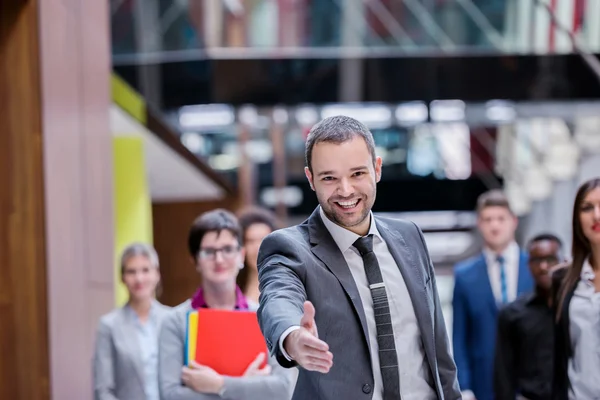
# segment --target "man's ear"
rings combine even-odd
[[[305,167],[304,169],[305,175],[307,179],[312,190],[315,191],[313,181],[313,177],[311,172],[308,167]]]

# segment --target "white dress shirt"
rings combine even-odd
[[[591,400],[600,399],[600,382],[598,378],[600,369],[600,292],[596,292],[593,281],[596,275],[587,259],[582,268],[581,279],[577,285],[569,307],[569,328],[571,344],[573,354],[568,363],[568,374],[570,385],[569,400]]]
[[[398,360],[401,396],[403,400],[422,400],[437,399],[437,394],[433,387],[433,381],[425,354],[420,331],[409,294],[401,273],[385,242],[378,231],[371,213],[371,224],[369,233],[374,236],[373,244],[374,252],[379,263],[389,302]],[[358,251],[352,245],[360,236],[330,221],[320,208],[320,215],[326,227],[341,251],[346,261],[357,286],[366,317],[371,355],[371,362],[374,375],[374,388],[372,400],[382,400],[383,385],[380,367],[376,326],[371,293],[364,268],[363,260]],[[288,333],[300,327],[292,327],[285,331],[280,340],[280,348],[285,357],[289,358],[283,347],[283,342]]]
[[[501,254],[504,258],[505,274],[508,302],[512,302],[517,298],[519,273],[520,251],[518,244],[513,241]],[[500,264],[497,259],[498,254],[485,247],[483,251],[485,258],[489,277],[492,290],[497,303],[502,303],[501,276]]]
[[[159,331],[158,320],[155,309],[154,303],[151,307],[149,316],[147,322],[141,322],[136,313],[128,306],[129,316],[132,320],[136,328],[137,338],[139,345],[144,377],[144,388],[147,400],[160,400],[158,377],[158,337]]]

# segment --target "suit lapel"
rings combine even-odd
[[[498,305],[494,294],[491,286],[490,275],[489,277],[487,262],[485,256],[481,254],[477,264],[476,269],[479,273],[477,280],[477,285],[481,288],[483,297],[488,304],[490,308],[494,314],[498,312]]]
[[[420,330],[424,338],[430,337],[429,332],[433,332],[433,326],[432,319],[434,314],[431,303],[426,291],[426,280],[422,266],[416,264],[415,260],[402,235],[395,229],[391,228],[385,223],[376,219],[377,228],[384,240],[401,273],[409,294]],[[427,355],[435,361],[435,348],[432,343],[431,347],[426,345],[425,348],[428,353],[433,352]]]
[[[145,384],[144,379],[141,351],[139,341],[137,340],[138,334],[131,315],[127,315],[130,313],[124,306],[121,310],[122,323],[117,328],[118,333],[128,349],[134,364],[134,368],[137,376],[143,386]]]
[[[531,291],[533,285],[532,278],[529,271],[527,255],[520,251],[519,254],[519,267],[517,289],[517,296]]]
[[[317,208],[311,216],[308,222],[310,240],[312,245],[311,250],[337,278],[350,300],[359,318],[363,332],[365,341],[369,348],[369,343],[367,325],[364,310],[357,287],[349,268],[343,255],[324,224],[319,214],[319,208]]]

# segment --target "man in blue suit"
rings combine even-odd
[[[515,300],[517,296],[533,290],[534,283],[528,268],[527,257],[515,241],[515,232],[519,221],[511,210],[508,200],[502,191],[492,190],[481,195],[477,203],[478,227],[483,237],[484,247],[482,253],[455,266],[455,283],[453,299],[453,342],[454,356],[458,371],[458,378],[464,400],[494,400],[493,385],[493,370],[495,350],[498,311],[503,305]]]

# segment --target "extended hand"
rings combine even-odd
[[[328,373],[333,364],[333,356],[329,349],[328,344],[318,338],[318,333],[315,321],[315,309],[311,302],[307,301],[304,304],[304,314],[301,320],[301,327],[288,335],[285,339],[283,344],[286,351],[294,361],[304,368],[311,371],[317,371],[323,373]]]
[[[243,375],[244,377],[261,376],[266,376],[270,375],[271,371],[271,366],[267,364],[264,368],[260,368],[260,366],[264,361],[266,357],[265,353],[260,353],[252,363],[247,368]]]
[[[216,394],[220,391],[224,383],[224,380],[222,376],[211,368],[203,365],[200,365],[192,361],[190,367],[182,367],[182,380],[185,385],[186,386],[199,393]]]

